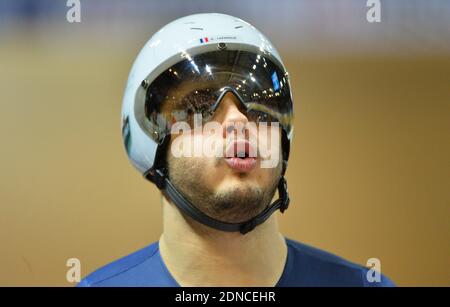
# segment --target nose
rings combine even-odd
[[[218,107],[215,112],[215,120],[222,124],[224,136],[234,131],[239,133],[243,132],[245,133],[246,127],[248,123],[248,119],[245,113],[245,107],[241,103],[238,98],[235,94],[231,92],[227,92],[224,96],[220,102]]]

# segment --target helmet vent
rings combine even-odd
[[[238,29],[244,27],[242,25],[240,26],[236,26],[235,29]]]
[[[196,27],[192,27],[189,29],[194,30],[203,30],[203,28]]]

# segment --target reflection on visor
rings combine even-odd
[[[213,51],[189,57],[174,65],[159,75],[147,88],[145,105],[146,127],[155,141],[160,142],[170,131],[171,126],[178,121],[192,122],[193,115],[200,113],[205,121],[209,120],[226,92],[231,91],[239,98],[246,110],[249,121],[278,121],[288,134],[290,133],[292,118],[292,99],[286,72],[265,55],[241,50],[222,50]]]

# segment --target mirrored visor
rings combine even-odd
[[[148,85],[145,95],[145,121],[144,125],[150,136],[157,142],[161,142],[164,137],[169,134],[171,126],[178,121],[191,122],[193,115],[201,113],[204,121],[209,120],[219,105],[224,94],[230,91],[234,93],[242,103],[250,121],[262,114],[266,122],[277,121],[289,136],[292,123],[292,99],[287,74],[273,58],[263,52],[243,50],[215,50],[192,56],[188,56],[161,73]]]

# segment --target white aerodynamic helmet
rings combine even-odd
[[[286,168],[293,131],[293,103],[288,74],[278,52],[267,38],[253,26],[238,18],[224,14],[208,13],[187,16],[171,22],[154,34],[141,50],[132,67],[128,80],[123,100],[122,115],[122,135],[128,156],[134,166],[148,179],[167,192],[172,201],[186,214],[198,221],[211,227],[225,231],[240,231],[246,233],[263,222],[278,208],[283,211],[287,208],[289,201],[284,174]],[[216,220],[203,213],[187,200],[172,184],[166,175],[165,152],[171,126],[175,121],[186,120],[192,112],[201,112],[204,120],[208,120],[218,106],[224,93],[233,92],[245,108],[249,117],[269,119],[278,121],[282,129],[283,170],[278,189],[280,198],[253,219],[243,223],[228,223]],[[196,89],[194,96],[190,95],[186,89]],[[161,106],[170,104],[162,113]]]

